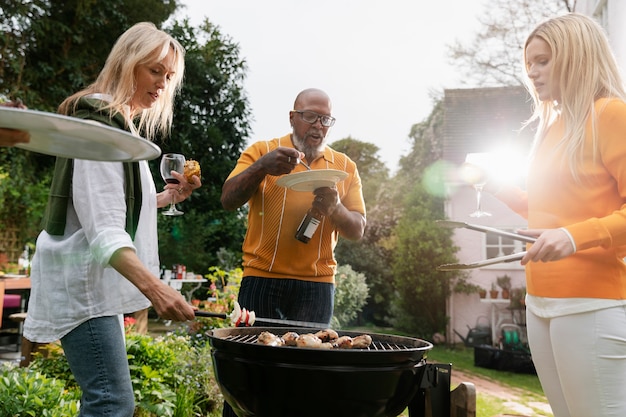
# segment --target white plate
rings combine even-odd
[[[324,169],[322,170],[313,170],[284,175],[276,181],[277,185],[285,187],[295,191],[307,191],[311,192],[316,189],[322,187],[333,187],[338,182],[346,178],[349,175],[344,171],[329,169]]]
[[[160,148],[150,141],[133,135],[125,131],[90,120],[85,120],[52,113],[5,107],[0,106],[0,127],[14,129],[27,130],[30,134],[30,142],[17,144],[15,146],[22,149],[50,155],[71,158],[105,161],[129,161],[148,160],[156,158],[161,154]]]

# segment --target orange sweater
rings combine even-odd
[[[578,171],[580,182],[575,181],[570,173],[569,164],[562,159],[563,147],[556,147],[564,131],[562,120],[558,119],[550,128],[538,149],[529,169],[527,194],[512,190],[502,192],[497,196],[522,216],[527,214],[529,228],[536,229],[565,227],[576,242],[577,252],[571,256],[555,262],[530,262],[526,267],[528,294],[543,297],[566,298],[573,297],[615,299],[626,299],[626,265],[623,260],[626,254],[626,103],[616,100],[601,99],[596,102],[598,141],[597,157],[594,162],[591,140],[591,120],[587,124],[587,132],[583,162]]]
[[[294,191],[275,184],[279,177],[267,175],[249,201],[248,228],[243,245],[243,256],[244,276],[258,276],[274,278],[291,278],[310,281],[333,283],[336,270],[334,251],[338,238],[338,232],[332,223],[328,218],[324,218],[311,240],[306,244],[295,239],[296,230],[312,203],[315,195],[311,192]],[[355,163],[344,154],[326,147],[323,157],[310,164],[312,169],[334,169],[348,172],[348,177],[337,184],[340,201],[349,210],[365,214],[365,206],[363,201],[361,180]],[[262,141],[252,144],[241,156],[236,166],[228,178],[236,176],[265,154],[280,146],[293,148],[290,134],[270,141]],[[307,170],[300,164],[294,169],[293,173]]]

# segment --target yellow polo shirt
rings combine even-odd
[[[333,283],[337,264],[333,252],[340,235],[330,219],[324,218],[311,240],[305,244],[295,238],[296,230],[312,203],[315,195],[311,192],[294,191],[275,184],[280,177],[267,175],[249,201],[248,228],[243,244],[243,258],[244,276],[257,276],[273,278],[290,278],[309,281]],[[348,173],[348,177],[336,184],[341,203],[350,211],[356,211],[365,215],[365,206],[362,194],[362,186],[356,165],[348,156],[332,149],[327,146],[323,156],[310,164],[312,169],[335,169]],[[253,144],[243,152],[228,179],[241,173],[261,157],[280,146],[294,148],[289,134],[269,141],[260,141]],[[301,172],[307,169],[299,164],[291,173]]]

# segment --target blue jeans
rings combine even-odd
[[[60,340],[71,370],[82,391],[79,417],[132,417],[135,409],[133,392],[123,332],[119,316],[110,316],[91,319],[83,323]]]

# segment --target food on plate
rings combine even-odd
[[[260,344],[262,344],[270,346],[283,346],[284,342],[281,338],[270,332],[264,331],[259,336],[257,342]]]
[[[201,173],[201,169],[199,163],[192,159],[190,159],[185,161],[184,170],[184,175],[186,179],[189,183],[193,183],[192,178],[193,175],[200,177]]]

